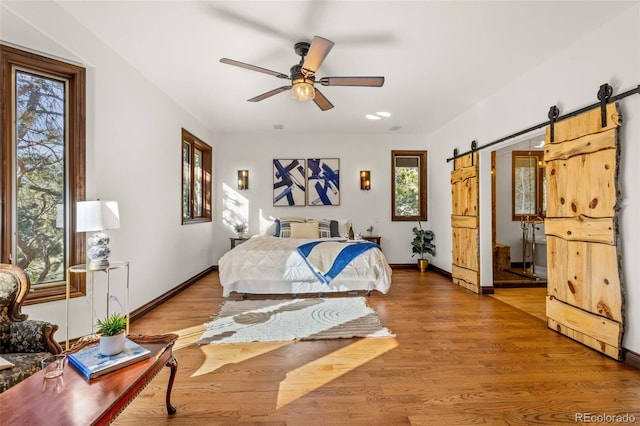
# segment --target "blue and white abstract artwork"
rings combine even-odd
[[[306,194],[305,159],[273,159],[273,206],[304,206]]]
[[[307,204],[310,206],[333,205],[340,205],[339,166],[339,159],[335,158],[329,159],[307,159],[307,188],[308,200]]]

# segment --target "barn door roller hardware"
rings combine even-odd
[[[548,117],[550,121],[550,142],[554,142],[554,126],[556,121],[559,116],[559,109],[556,105],[552,105],[554,106],[551,106],[548,113]]]
[[[475,153],[477,149],[478,145],[476,140],[473,140],[471,143],[471,165],[474,166],[475,157]]]
[[[607,125],[606,110],[606,105],[608,104],[613,91],[612,87],[606,83],[601,85],[596,97],[600,100],[601,118],[601,125],[604,129]]]

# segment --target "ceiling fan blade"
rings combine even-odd
[[[234,60],[226,58],[222,58],[219,62],[239,67],[275,76],[276,77],[286,79],[290,79],[290,77],[285,74],[279,72],[256,66],[248,64]]]
[[[291,89],[291,86],[282,86],[282,87],[275,89],[257,96],[253,98],[246,100],[249,102],[258,102],[263,100],[272,96]]]
[[[282,31],[280,29],[265,22],[259,21],[224,8],[215,4],[211,4],[214,2],[207,2],[206,6],[213,14],[217,15],[225,21],[235,23],[249,29],[257,31],[267,35],[276,36],[286,40],[296,39],[296,35],[289,34]]]
[[[361,76],[359,77],[323,77],[318,81],[324,86],[356,86],[375,87],[379,87],[383,86],[384,82],[384,77],[365,77]]]
[[[314,36],[308,52],[302,66],[302,72],[308,76],[315,74],[327,55],[333,47],[335,43],[322,37]]]
[[[313,99],[317,106],[323,111],[325,111],[334,107],[334,105],[317,89],[315,89],[315,95],[314,99]]]

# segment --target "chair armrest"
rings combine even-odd
[[[15,321],[10,324],[10,352],[19,353],[50,352],[56,354],[62,352],[62,347],[54,340],[53,335],[59,326],[44,321],[34,320],[25,320],[23,321]]]

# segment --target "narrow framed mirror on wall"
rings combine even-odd
[[[545,174],[544,151],[541,150],[537,151],[512,151],[512,220],[516,221],[525,220],[529,218],[538,217],[543,218],[546,210],[546,187]]]
[[[392,209],[392,221],[427,221],[427,151],[415,151],[393,150],[392,153],[391,199]]]

